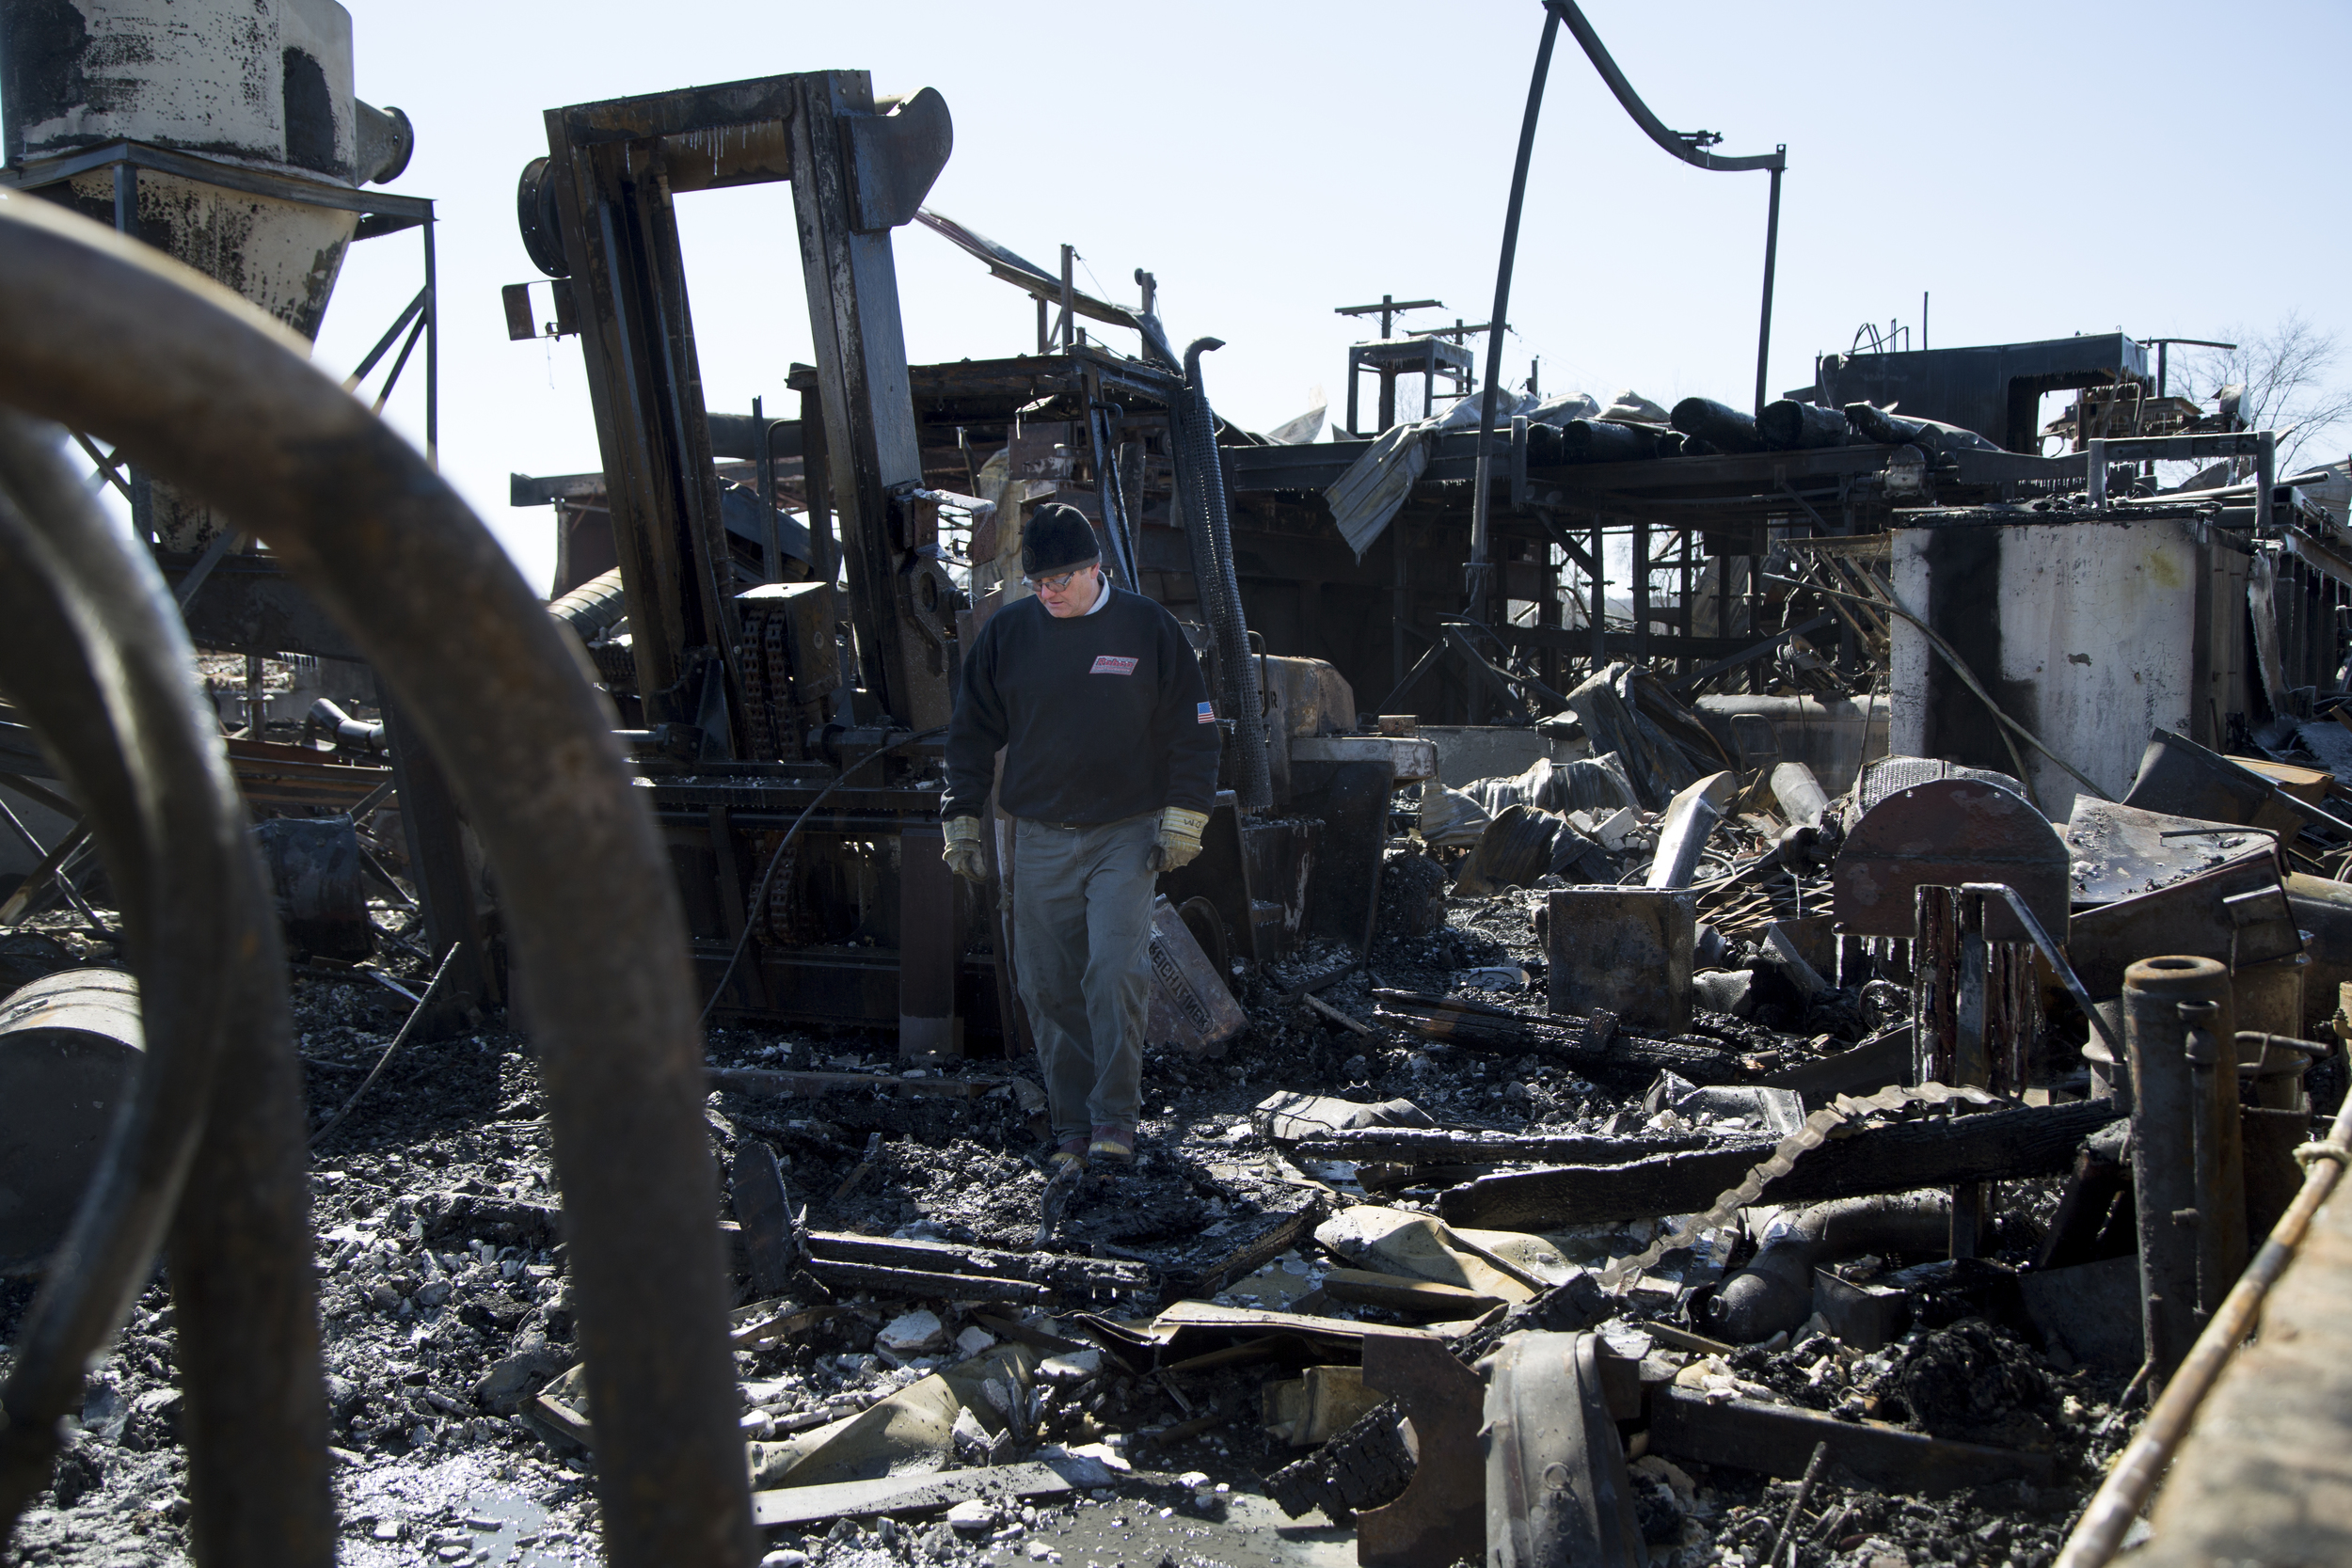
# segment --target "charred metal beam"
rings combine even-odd
[[[548,111],[548,159],[525,173],[553,191],[564,264],[572,284],[603,465],[614,546],[624,575],[640,691],[648,723],[696,721],[699,713],[696,653],[734,646],[726,547],[672,192],[658,143],[613,133],[613,125],[696,120],[668,96]]]
[[[794,205],[816,354],[826,448],[866,686],[902,724],[918,731],[946,723],[952,707],[947,654],[955,608],[941,599],[934,515],[911,495],[924,481],[914,416],[889,229],[861,225],[850,168],[860,124],[879,119],[867,72],[833,71],[792,78],[797,119],[791,148]]]

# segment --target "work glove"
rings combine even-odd
[[[944,825],[945,840],[944,860],[954,873],[977,884],[986,885],[992,879],[983,849],[980,821],[976,817],[965,816],[949,819]]]
[[[1201,851],[1201,835],[1208,819],[1207,814],[1169,805],[1162,812],[1149,863],[1151,869],[1156,872],[1173,870],[1191,863]]]

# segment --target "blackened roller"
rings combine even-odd
[[[1755,417],[1708,399],[1692,397],[1680,401],[1672,410],[1671,422],[1676,430],[1708,442],[1717,451],[1728,453],[1746,453],[1763,450]]]
[[[1766,406],[1756,421],[1757,435],[1765,449],[1778,451],[1833,448],[1847,444],[1852,433],[1847,415],[1840,410],[1783,398]]]
[[[1854,431],[1867,440],[1883,444],[1912,444],[1930,451],[1942,452],[1963,450],[1998,451],[1996,444],[1975,432],[1939,421],[1903,418],[1865,402],[1846,404],[1843,413]]]
[[[1648,460],[1667,454],[1661,436],[1674,434],[1646,427],[1602,420],[1577,420],[1560,429],[1561,461],[1567,463],[1589,463]]]

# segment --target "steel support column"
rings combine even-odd
[[[563,220],[583,355],[605,473],[615,551],[622,572],[646,722],[695,722],[701,711],[697,649],[726,650],[736,643],[727,553],[664,144],[658,135],[624,137],[610,126],[616,104],[594,104],[548,111],[548,170]]]
[[[472,878],[464,850],[462,823],[457,801],[441,766],[387,691],[381,703],[403,830],[429,946],[437,962],[453,946],[460,948],[434,998],[435,1014],[419,1022],[420,1037],[429,1040],[448,1036],[467,1010],[495,996]]]
[[[894,718],[914,730],[945,724],[952,709],[946,641],[915,595],[938,553],[930,511],[907,500],[924,479],[911,397],[889,229],[859,230],[850,181],[850,119],[876,116],[869,77],[864,71],[830,71],[793,78],[799,112],[790,140],[792,187],[832,469],[833,489],[865,684]]]

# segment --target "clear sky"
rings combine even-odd
[[[1332,308],[1380,297],[1437,297],[1471,323],[1487,317],[1511,163],[1542,15],[1534,0],[1404,4],[1305,0],[987,7],[910,1],[633,4],[353,0],[358,94],[413,117],[419,150],[395,189],[439,201],[442,467],[544,591],[554,559],[548,511],[509,509],[506,476],[599,467],[577,342],[509,343],[498,288],[535,277],[515,229],[515,177],[545,147],[544,108],[783,71],[865,68],[881,94],[935,87],[952,109],[957,146],[929,204],[1045,265],[1075,245],[1083,287],[1132,300],[1136,267],[1152,270],[1172,338],[1223,337],[1204,373],[1220,413],[1262,429],[1305,410],[1319,388],[1343,406],[1345,347],[1359,332]],[[1770,6],[1588,0],[1586,8],[1633,83],[1670,127],[1721,131],[1724,154],[1788,149],[1770,383],[1774,392],[1809,384],[1816,353],[1847,349],[1861,323],[1917,325],[1926,291],[1931,347],[2104,332],[2213,338],[2265,329],[2292,309],[2352,339],[2339,279],[2347,238],[2337,63],[2352,53],[2352,6],[2277,0],[2221,11],[2183,3]],[[1746,402],[1753,381],[1767,176],[1701,173],[1643,139],[1564,30],[1555,56],[1530,181],[1505,370],[1517,381],[1539,355],[1544,388]],[[787,185],[680,198],[702,369],[713,407],[788,409],[784,372],[811,351]],[[907,228],[896,240],[909,354],[918,362],[1033,350],[1034,307],[930,232]],[[417,244],[404,235],[355,247],[319,343],[322,362],[347,369],[418,285]],[[405,387],[389,414],[416,434],[421,406]]]

